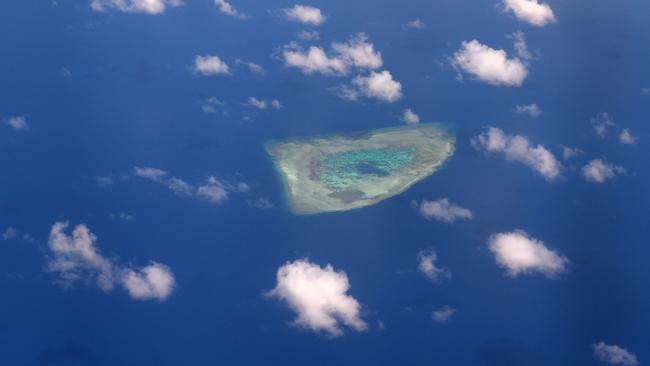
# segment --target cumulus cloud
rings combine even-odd
[[[258,99],[254,97],[250,97],[246,103],[243,104],[247,106],[248,106],[262,110],[266,110],[268,108],[279,109],[283,108],[281,102],[275,99],[269,101],[265,100]]]
[[[65,232],[69,225],[67,222],[57,222],[52,227],[48,241],[48,246],[51,256],[47,265],[47,270],[57,274],[59,283],[67,287],[79,282],[93,282],[106,292],[110,291],[117,285],[124,287],[133,299],[144,300],[153,299],[164,300],[172,293],[175,286],[175,278],[172,272],[167,266],[154,262],[147,266],[134,269],[117,265],[114,261],[102,255],[97,245],[97,238],[85,224],[76,225],[70,236]]]
[[[320,9],[314,7],[295,4],[292,8],[284,9],[284,13],[287,18],[291,20],[305,24],[314,25],[318,26],[324,23],[326,19],[322,14]]]
[[[534,118],[541,116],[542,112],[541,108],[536,104],[534,102],[533,104],[525,105],[517,105],[515,108],[515,112],[518,114],[526,114]]]
[[[91,8],[96,11],[105,11],[111,9],[124,12],[134,12],[152,14],[161,14],[169,7],[177,7],[183,5],[182,0],[91,0]]]
[[[420,215],[429,220],[436,220],[451,223],[458,219],[470,219],[474,216],[471,211],[467,209],[452,203],[446,198],[435,201],[431,201],[423,200],[419,205],[418,210]]]
[[[438,309],[434,309],[432,312],[432,320],[437,323],[443,324],[444,323],[448,323],[453,315],[456,313],[456,309],[453,308],[448,306],[444,306]]]
[[[550,6],[546,3],[540,2],[537,0],[503,0],[503,5],[504,11],[514,14],[519,20],[524,21],[535,26],[541,27],[556,21],[555,16]]]
[[[282,300],[298,315],[293,324],[318,332],[324,332],[331,336],[339,336],[343,335],[342,324],[357,331],[363,331],[367,329],[367,325],[360,317],[361,306],[358,301],[347,293],[350,288],[349,279],[344,271],[335,271],[331,265],[322,267],[305,259],[287,263],[277,270],[277,286],[266,295]]]
[[[619,135],[619,142],[623,144],[633,145],[637,142],[638,138],[632,135],[630,131],[626,128],[624,129],[623,129]]]
[[[519,162],[531,168],[548,180],[554,180],[560,177],[561,165],[554,155],[542,145],[533,146],[525,136],[505,134],[501,129],[493,127],[489,127],[482,133],[472,139],[472,144],[477,150],[495,154],[499,153],[503,154],[506,160]]]
[[[424,250],[419,252],[417,256],[418,264],[418,268],[421,273],[434,282],[444,278],[451,278],[451,272],[447,270],[439,268],[436,264],[437,259],[437,253],[431,248]]]
[[[640,365],[636,355],[627,350],[616,345],[608,345],[603,342],[600,342],[593,345],[594,353],[595,357],[599,360],[603,362],[616,365],[635,366]]]
[[[223,74],[229,75],[230,73],[229,66],[224,62],[216,55],[210,56],[204,56],[198,55],[195,56],[193,68],[194,72],[202,75],[207,76]]]
[[[563,158],[564,160],[568,160],[577,156],[584,154],[584,151],[578,148],[573,148],[565,146],[561,146],[562,148]]]
[[[418,115],[413,111],[409,108],[408,108],[403,111],[402,117],[402,121],[408,124],[416,124],[420,122],[420,119]]]
[[[591,119],[591,124],[593,128],[597,135],[604,139],[610,127],[615,126],[613,119],[609,114],[605,112],[601,112]]]
[[[402,95],[402,87],[400,82],[394,80],[390,72],[386,70],[379,72],[372,72],[367,76],[358,76],[353,79],[352,86],[342,86],[339,91],[339,95],[343,98],[349,100],[356,100],[362,97],[375,98],[385,102],[391,103],[400,99]]]
[[[625,174],[626,170],[622,167],[607,162],[601,159],[594,159],[589,161],[586,165],[582,167],[582,174],[585,179],[589,182],[596,183],[603,183],[614,178],[618,175]]]
[[[454,55],[452,61],[452,65],[458,70],[466,73],[477,79],[492,85],[517,86],[521,86],[528,74],[528,69],[525,63],[516,57],[509,59],[507,53],[503,50],[494,49],[482,44],[476,40],[470,41],[463,41],[461,47]]]
[[[405,29],[422,29],[426,28],[426,26],[424,22],[419,19],[415,19],[406,23],[404,26]]]
[[[245,19],[249,18],[250,17],[246,14],[242,13],[237,10],[228,2],[224,0],[215,0],[215,6],[223,13],[234,18]]]
[[[530,236],[525,232],[521,230],[510,232],[498,233],[490,236],[488,243],[490,251],[494,254],[497,264],[506,270],[508,275],[515,278],[521,274],[532,273],[540,273],[548,277],[554,277],[566,271],[569,261],[565,256],[560,254],[553,250],[546,247],[543,242]]]
[[[374,45],[368,42],[367,36],[363,33],[358,33],[350,38],[347,42],[341,43],[333,43],[332,48],[344,62],[345,64],[356,67],[360,69],[366,69],[373,70],[381,67],[383,63],[381,53],[375,50]]]
[[[199,186],[197,190],[197,194],[199,198],[211,203],[218,204],[223,202],[228,199],[229,195],[226,185],[214,176],[210,176],[205,184]]]
[[[7,124],[13,129],[17,131],[29,131],[30,128],[25,117],[23,116],[12,116],[7,119]]]

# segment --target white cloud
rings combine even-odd
[[[175,277],[168,266],[154,262],[138,270],[126,269],[123,274],[122,284],[127,290],[132,298],[140,300],[147,300],[151,299],[164,300],[172,293],[176,285]]]
[[[10,240],[14,239],[18,237],[18,230],[13,227],[8,227],[2,234],[3,241],[4,240]]]
[[[270,107],[274,109],[280,109],[283,107],[282,106],[281,102],[275,99],[270,101],[265,100],[261,100],[254,97],[250,97],[246,103],[244,103],[244,105],[253,107],[261,110],[265,110]]]
[[[58,282],[65,286],[71,286],[77,282],[93,281],[104,291],[109,292],[117,285],[123,286],[134,299],[143,300],[152,299],[165,300],[171,293],[175,284],[174,275],[167,266],[153,262],[149,265],[139,269],[121,267],[102,255],[97,245],[97,237],[83,224],[77,225],[70,236],[65,233],[68,226],[68,222],[57,222],[52,227],[48,241],[48,245],[51,255],[47,267],[48,271],[57,273],[59,277]]]
[[[418,269],[428,278],[433,281],[437,281],[443,278],[451,278],[451,272],[447,270],[437,267],[435,262],[437,261],[437,254],[434,250],[430,248],[419,252],[417,256],[418,262]]]
[[[167,186],[171,191],[180,196],[190,196],[194,194],[195,190],[194,186],[183,180],[175,177],[172,177],[167,180]]]
[[[238,59],[235,61],[237,65],[244,65],[248,67],[250,71],[258,74],[263,75],[266,73],[266,70],[260,65],[253,62],[240,60],[241,59]]]
[[[541,108],[536,104],[534,102],[533,104],[525,105],[517,105],[515,108],[515,112],[519,114],[526,114],[534,118],[541,116],[542,112]]]
[[[292,43],[292,44],[285,46],[283,53],[285,65],[299,68],[304,74],[310,74],[317,72],[327,75],[336,74],[344,74],[348,72],[348,67],[342,59],[335,57],[329,57],[321,47],[310,46],[306,52],[296,45]]]
[[[438,309],[434,309],[432,312],[432,319],[434,322],[443,324],[444,323],[448,323],[453,315],[456,313],[456,309],[453,308],[448,306],[442,306],[444,307]]]
[[[511,232],[498,233],[491,235],[488,241],[489,248],[494,255],[498,265],[504,268],[510,277],[516,277],[521,274],[537,272],[541,273],[548,277],[554,277],[566,271],[569,261],[566,257],[546,247],[543,242],[534,238],[529,236],[526,232],[519,230]]]
[[[112,185],[114,182],[113,178],[109,176],[99,176],[94,178],[97,185],[101,188],[104,188]]]
[[[543,26],[556,21],[555,15],[550,7],[547,3],[541,3],[537,0],[503,0],[504,11],[513,13],[518,19],[539,27]]]
[[[30,128],[25,117],[23,116],[12,116],[7,119],[7,124],[12,128],[17,131],[29,131]]]
[[[415,19],[406,23],[404,27],[406,29],[424,29],[426,26],[424,22],[423,22],[419,19]]]
[[[627,173],[623,167],[612,164],[602,160],[603,159],[594,159],[589,161],[586,165],[582,167],[582,174],[585,179],[589,182],[598,183],[603,183],[608,180],[612,179],[618,175]]]
[[[638,139],[637,137],[633,136],[627,128],[624,128],[619,135],[619,141],[620,143],[632,145],[636,143]]]
[[[603,362],[616,365],[635,366],[639,365],[639,363],[636,355],[627,350],[616,345],[608,345],[603,342],[599,342],[593,346],[594,350],[594,354],[597,359]]]
[[[313,40],[319,40],[320,38],[320,34],[316,31],[307,31],[303,30],[297,34],[297,37],[302,40],[308,41]]]
[[[535,57],[533,55],[529,50],[527,44],[525,41],[525,34],[521,31],[517,31],[508,35],[507,37],[514,40],[513,46],[516,52],[518,57],[524,60],[531,60]]]
[[[124,12],[137,12],[151,14],[160,14],[164,12],[167,7],[177,7],[183,5],[182,0],[91,0],[91,8],[96,11],[105,11],[109,9],[112,9]]]
[[[295,4],[292,8],[284,9],[284,13],[287,18],[291,20],[299,22],[305,24],[315,25],[319,25],[323,24],[326,20],[322,13],[320,9],[314,7]]]
[[[461,70],[480,80],[488,83],[492,85],[521,86],[528,74],[527,65],[518,58],[508,58],[507,53],[503,50],[493,49],[475,40],[463,41],[461,48],[453,55],[452,64],[457,70]]]
[[[357,331],[367,330],[367,326],[360,316],[361,306],[358,301],[347,293],[350,287],[347,275],[342,271],[336,271],[329,265],[322,267],[305,259],[287,263],[278,269],[276,287],[267,293],[267,296],[275,297],[285,302],[298,315],[293,324],[318,332],[324,332],[332,336],[339,336],[343,334],[342,325],[347,326]]]
[[[502,153],[507,160],[519,162],[533,169],[543,176],[546,180],[553,180],[559,178],[562,166],[553,154],[540,144],[534,147],[526,137],[518,135],[509,135],[504,133],[500,128],[490,127],[482,133],[472,139],[473,146],[478,150],[482,150],[491,153]]]
[[[167,176],[168,173],[165,171],[160,169],[149,167],[134,167],[134,174],[137,176],[148,179],[156,181],[160,181]]]
[[[401,120],[406,123],[409,124],[416,124],[420,122],[420,119],[418,115],[413,111],[409,108],[405,109],[403,112]]]
[[[248,200],[247,202],[249,206],[256,208],[265,210],[266,209],[270,209],[275,207],[273,203],[267,199],[262,197],[259,198],[255,200]]]
[[[560,146],[562,147],[563,157],[564,160],[568,160],[574,157],[584,154],[584,151],[578,148],[573,148],[565,146]]]
[[[195,72],[205,76],[224,74],[228,75],[230,72],[228,65],[224,62],[216,55],[210,56],[205,56],[197,55],[195,57],[193,69]]]
[[[650,87],[646,87],[641,89],[641,94],[643,95],[650,96]]]
[[[391,103],[396,101],[401,98],[402,94],[401,83],[393,79],[389,71],[385,70],[380,72],[372,72],[367,76],[358,76],[353,79],[352,83],[352,87],[346,86],[342,87],[339,94],[345,99],[352,100],[356,100],[361,96],[371,98],[375,98],[385,102]]]
[[[215,0],[215,6],[217,6],[221,12],[227,15],[232,17],[241,19],[245,19],[249,18],[249,16],[236,10],[230,3],[224,0]]]
[[[350,38],[346,43],[333,43],[332,47],[338,54],[345,64],[356,67],[360,69],[366,69],[373,70],[381,67],[383,63],[381,53],[375,50],[373,44],[367,41],[367,36],[363,33],[358,33]]]
[[[602,138],[606,136],[608,128],[616,125],[615,124],[612,118],[609,114],[605,112],[601,112],[591,119],[591,124],[596,134]]]
[[[470,210],[449,202],[448,198],[444,198],[436,201],[431,201],[423,200],[419,205],[418,213],[429,220],[433,219],[449,223],[451,223],[458,219],[470,219],[474,216]]]
[[[229,196],[228,191],[225,184],[215,177],[214,176],[210,176],[205,184],[198,187],[197,194],[199,198],[211,203],[219,204],[227,200]]]
[[[201,110],[206,113],[217,113],[218,111],[221,107],[225,107],[227,104],[226,102],[219,99],[213,96],[208,98],[204,100],[198,101],[201,106]],[[226,113],[225,109],[223,112]]]

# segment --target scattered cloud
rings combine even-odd
[[[351,86],[344,85],[339,88],[339,96],[348,100],[357,100],[361,97],[374,98],[390,103],[397,101],[402,97],[402,87],[400,82],[394,80],[390,72],[386,70],[379,72],[372,72],[367,76],[358,76],[353,79]]]
[[[198,187],[197,192],[197,196],[201,199],[210,203],[216,204],[220,204],[228,199],[229,195],[228,187],[222,182],[214,176],[209,176],[206,183]]]
[[[535,26],[541,27],[556,21],[555,16],[550,6],[546,3],[540,2],[537,0],[503,0],[503,7],[504,11],[512,13],[520,20]]]
[[[58,282],[62,285],[68,287],[78,282],[94,282],[105,292],[111,291],[116,285],[124,287],[133,299],[146,300],[152,299],[164,300],[172,293],[175,286],[175,278],[169,267],[155,262],[141,268],[132,268],[120,266],[102,255],[97,245],[97,237],[83,224],[77,225],[69,236],[66,231],[69,225],[67,222],[57,222],[52,227],[48,241],[48,246],[51,256],[48,261],[47,270],[58,275]]]
[[[437,261],[437,253],[431,248],[419,252],[417,256],[418,263],[418,267],[419,271],[432,281],[436,282],[444,278],[451,278],[451,272],[447,270],[437,267],[435,262]]]
[[[235,63],[238,65],[243,65],[247,67],[252,72],[261,75],[265,75],[266,71],[262,66],[253,62],[248,61],[244,61],[240,59],[236,59]]]
[[[72,77],[72,72],[67,68],[64,67],[60,69],[58,75],[64,78],[68,78]]]
[[[641,90],[641,94],[643,95],[650,96],[650,87],[645,87],[647,88],[642,88]]]
[[[98,187],[103,188],[105,188],[112,185],[114,182],[113,178],[109,176],[97,176],[99,177],[95,177],[95,181]]]
[[[603,183],[614,178],[618,175],[625,174],[626,170],[622,167],[607,162],[601,159],[594,159],[589,161],[586,165],[582,167],[582,174],[585,179],[589,182],[596,183]]]
[[[563,158],[564,160],[568,160],[577,156],[584,154],[584,151],[578,148],[573,148],[561,145],[562,149]]]
[[[182,0],[92,0],[90,5],[93,10],[98,11],[105,11],[111,9],[124,12],[128,12],[154,14],[161,14],[169,7],[177,7],[183,5]]]
[[[632,135],[630,131],[626,128],[620,132],[619,137],[619,142],[623,144],[633,145],[637,142],[638,138]]]
[[[223,107],[227,106],[227,103],[213,96],[206,99],[199,101],[200,106],[202,111],[206,113],[215,114]],[[225,114],[227,113],[224,109],[223,112]]]
[[[297,34],[297,37],[302,40],[307,41],[319,40],[320,38],[320,34],[316,31],[309,31],[303,30]]]
[[[434,322],[442,324],[447,323],[450,321],[452,316],[456,313],[456,309],[453,308],[446,305],[438,309],[434,309],[432,312],[432,319]]]
[[[194,64],[193,68],[194,72],[205,76],[217,75],[221,74],[230,75],[230,71],[228,65],[224,62],[216,55],[210,56],[205,56],[197,55],[195,57]]]
[[[3,241],[4,240],[11,240],[17,238],[19,234],[18,233],[17,229],[16,229],[13,227],[8,227],[2,234]]]
[[[604,138],[606,135],[609,127],[615,126],[613,119],[609,114],[605,112],[601,112],[591,119],[591,124],[596,134],[602,138]]]
[[[275,99],[269,101],[265,100],[261,100],[254,97],[250,97],[246,103],[243,104],[247,106],[248,106],[262,110],[265,110],[269,108],[277,109],[281,109],[283,107],[282,106],[281,102]]]
[[[616,345],[608,345],[603,342],[600,342],[593,345],[594,354],[596,358],[602,362],[616,365],[635,366],[640,365],[636,355],[627,350]]]
[[[275,206],[272,202],[265,198],[261,197],[254,200],[247,200],[248,205],[252,207],[264,210],[274,208]]]
[[[165,171],[160,169],[149,167],[134,167],[134,174],[137,176],[148,179],[156,181],[162,181],[162,179],[166,177],[168,173]]]
[[[424,22],[419,19],[415,19],[406,23],[403,28],[406,29],[416,29],[420,30],[426,28],[426,26]]]
[[[333,43],[332,48],[344,62],[347,65],[353,66],[359,69],[365,69],[372,70],[380,68],[383,63],[382,57],[380,52],[376,51],[373,44],[369,42],[367,36],[363,33],[358,33],[350,38],[347,42],[341,43]]]
[[[29,131],[30,129],[25,116],[12,116],[7,119],[7,124],[12,128],[17,131]]]
[[[512,39],[514,42],[513,46],[516,52],[518,57],[523,60],[531,60],[535,58],[529,49],[525,40],[525,34],[521,31],[517,31],[508,35],[507,38]]]
[[[482,44],[476,40],[470,41],[463,41],[461,47],[454,55],[452,61],[452,65],[455,69],[469,74],[475,78],[491,85],[516,86],[521,86],[528,74],[528,70],[526,64],[516,57],[509,59],[507,53],[503,50],[494,49]]]
[[[470,219],[474,217],[471,211],[467,209],[452,203],[446,198],[435,201],[431,201],[423,200],[418,206],[418,210],[420,215],[429,220],[436,220],[448,223],[451,223],[458,219]]]
[[[515,108],[515,112],[518,114],[526,114],[534,118],[536,118],[542,115],[542,111],[541,109],[537,104],[533,103],[534,104],[524,105],[517,105]]]
[[[350,288],[349,279],[344,271],[335,271],[331,265],[323,267],[304,259],[288,262],[277,270],[277,286],[266,295],[282,300],[298,315],[293,324],[318,332],[323,332],[333,337],[343,335],[342,324],[357,331],[363,331],[367,329],[367,325],[360,317],[361,306],[358,301],[347,293]]]
[[[404,123],[411,124],[416,124],[420,122],[420,119],[418,115],[413,111],[410,108],[406,108],[408,109],[403,110],[402,118],[401,119]]]
[[[564,256],[551,249],[547,248],[543,242],[530,236],[525,232],[521,230],[510,232],[498,233],[490,236],[488,243],[490,251],[494,254],[497,264],[506,270],[508,275],[515,278],[521,274],[534,273],[540,273],[550,278],[554,277],[566,271],[570,261]]]
[[[314,7],[295,4],[292,8],[284,9],[284,14],[288,19],[305,24],[313,25],[317,26],[323,24],[327,18],[322,14],[320,9]]]
[[[550,181],[554,180],[560,177],[561,165],[554,155],[541,144],[533,147],[528,138],[520,135],[513,135],[505,134],[501,129],[493,127],[489,127],[482,133],[472,139],[472,144],[477,150],[495,154],[499,153],[503,154],[506,160],[519,162],[531,168]]]
[[[125,221],[131,221],[135,220],[136,216],[135,214],[127,213],[123,212],[120,212],[116,213],[111,213],[109,216],[114,219],[117,219]]]
[[[215,0],[215,5],[220,11],[221,12],[229,16],[240,19],[248,19],[249,17],[248,15],[240,12],[233,7],[230,3],[225,0]]]

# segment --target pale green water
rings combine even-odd
[[[342,190],[355,185],[361,181],[366,180],[371,180],[382,176],[386,176],[405,167],[413,160],[416,150],[415,148],[386,148],[382,149],[356,150],[328,156],[316,170],[319,179],[324,182],[327,187],[335,191]]]

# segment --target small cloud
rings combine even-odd
[[[4,240],[11,240],[17,238],[19,234],[17,230],[13,227],[8,227],[2,234],[3,241]]]
[[[308,41],[319,40],[320,38],[320,34],[316,31],[309,31],[303,30],[296,35],[298,38],[304,41]]]
[[[172,177],[167,180],[167,186],[171,191],[180,196],[193,196],[196,190],[194,186],[183,180],[175,177]]]
[[[218,113],[219,109],[223,107],[227,106],[227,103],[213,96],[203,100],[199,101],[199,103],[203,112],[213,114]],[[223,112],[225,114],[227,113],[224,109]]]
[[[176,285],[175,277],[169,267],[160,263],[152,262],[151,264],[137,270],[129,269],[124,270],[122,282],[131,297],[138,300],[146,300],[155,299],[160,301],[164,300],[171,295]]]
[[[261,197],[255,200],[247,200],[248,205],[252,207],[264,210],[269,209],[271,209],[275,207],[273,203],[267,199]]]
[[[240,19],[246,19],[251,18],[246,14],[242,13],[238,11],[228,2],[224,0],[215,0],[215,6],[217,6],[220,11],[221,12],[229,16]]]
[[[338,94],[341,98],[352,101],[358,100],[361,97],[374,98],[384,102],[392,103],[398,101],[402,96],[402,87],[400,82],[394,80],[390,72],[386,70],[379,72],[372,72],[367,76],[358,76],[353,79],[352,86],[341,86],[338,90]]]
[[[264,68],[260,65],[253,62],[248,61],[244,61],[240,59],[236,59],[235,63],[238,65],[243,65],[247,67],[252,72],[260,75],[264,75],[266,72]]]
[[[523,60],[531,60],[535,58],[532,53],[528,49],[528,47],[526,42],[524,33],[521,31],[517,31],[508,35],[507,38],[515,40],[513,46],[516,52],[518,57]]]
[[[6,121],[8,125],[12,128],[17,131],[29,131],[30,129],[25,116],[11,116]]]
[[[434,309],[432,312],[432,320],[437,323],[441,324],[448,323],[453,315],[456,313],[456,309],[453,308],[448,306],[444,306],[438,309]]]
[[[111,9],[123,12],[143,13],[155,15],[163,13],[167,7],[177,7],[183,5],[182,0],[92,0],[90,5],[92,10],[102,12]]]
[[[418,263],[418,267],[419,271],[432,281],[436,282],[444,278],[451,278],[451,272],[447,270],[437,267],[435,262],[437,261],[437,253],[431,248],[419,252],[417,256]]]
[[[295,4],[292,8],[284,9],[284,14],[288,19],[305,24],[313,25],[317,26],[323,24],[326,19],[322,14],[320,9],[314,7]]]
[[[282,108],[282,103],[277,100],[273,100],[269,101],[265,100],[261,100],[254,97],[250,97],[246,103],[243,105],[248,106],[262,110],[266,110],[267,108],[280,109]]]
[[[416,124],[420,122],[420,119],[418,115],[409,108],[408,108],[403,111],[402,117],[402,121],[408,124]]]
[[[583,176],[588,182],[597,183],[603,183],[614,178],[618,175],[625,174],[626,170],[622,167],[607,162],[601,159],[593,159],[583,166],[581,171]]]
[[[627,350],[616,345],[608,345],[603,342],[598,343],[593,345],[594,354],[597,359],[602,362],[611,364],[615,365],[634,366],[638,366],[639,362],[636,355]]]
[[[423,200],[419,205],[418,211],[420,215],[429,220],[433,219],[447,223],[451,223],[458,219],[470,219],[474,217],[470,210],[449,202],[448,198],[444,198],[436,201],[431,201]]]
[[[605,112],[601,112],[591,119],[591,124],[596,134],[602,138],[606,136],[608,128],[616,125],[615,124],[612,118],[609,114]]]
[[[463,41],[461,47],[454,55],[452,62],[452,66],[456,69],[464,72],[479,80],[495,86],[521,86],[528,75],[528,69],[525,63],[518,58],[508,58],[507,54],[504,50],[494,49],[482,44],[476,40]]]
[[[555,15],[550,7],[547,3],[540,2],[537,0],[503,0],[503,8],[505,12],[509,12],[513,14],[520,20],[535,26],[541,27],[556,21]]]
[[[420,30],[426,28],[426,26],[424,22],[423,22],[419,19],[415,19],[406,23],[403,28],[406,29],[416,29]]]
[[[71,71],[67,68],[64,67],[60,69],[58,73],[59,75],[60,76],[64,78],[68,78],[72,77],[72,75]]]
[[[205,56],[197,55],[195,57],[194,64],[193,68],[194,72],[205,76],[219,75],[220,74],[230,75],[230,71],[228,65],[224,62],[216,55],[210,56]]]
[[[136,216],[137,215],[123,212],[120,212],[116,213],[111,213],[109,216],[114,219],[117,219],[125,221],[131,221],[135,220]]]
[[[536,171],[546,179],[550,181],[554,180],[560,177],[561,165],[554,155],[542,145],[533,146],[526,137],[518,135],[509,135],[504,133],[501,129],[493,127],[489,127],[482,133],[472,139],[472,145],[478,150],[493,154],[498,153],[503,154],[506,160],[519,162],[527,166]]]
[[[347,294],[350,284],[346,273],[342,271],[335,271],[331,265],[323,267],[304,259],[288,262],[277,270],[277,286],[266,294],[266,296],[273,297],[283,301],[298,315],[293,324],[300,327],[318,332],[323,332],[332,337],[343,335],[342,326],[346,326],[358,331],[363,331],[367,329],[367,325],[360,317],[361,306],[355,298]]]
[[[148,179],[156,181],[160,181],[167,176],[168,173],[165,171],[160,169],[149,167],[134,167],[134,174],[137,176]]]
[[[225,184],[215,177],[211,176],[207,179],[206,183],[198,187],[197,192],[197,196],[201,199],[208,202],[215,204],[219,204],[227,200],[229,196],[228,191]]]
[[[625,144],[632,145],[636,143],[638,139],[637,137],[633,136],[627,128],[624,128],[619,135],[619,142],[623,144]]]
[[[641,94],[643,95],[650,96],[650,87],[645,87],[647,88],[642,88],[641,90]]]
[[[490,251],[494,254],[497,264],[505,269],[510,277],[516,277],[522,274],[533,273],[535,272],[540,273],[550,278],[554,277],[566,271],[569,261],[566,257],[553,250],[546,247],[543,242],[532,237],[522,230],[518,230],[511,232],[498,233],[490,236],[488,243]]]
[[[111,186],[114,182],[113,178],[109,176],[97,176],[99,177],[95,177],[95,181],[98,187],[103,188],[105,188]]]
[[[584,154],[584,151],[578,148],[573,148],[562,145],[561,147],[562,149],[563,158],[565,161],[580,155]]]
[[[526,114],[530,116],[531,117],[536,118],[542,115],[542,111],[541,109],[537,104],[533,103],[534,104],[524,105],[517,105],[515,108],[515,113],[520,114]]]

